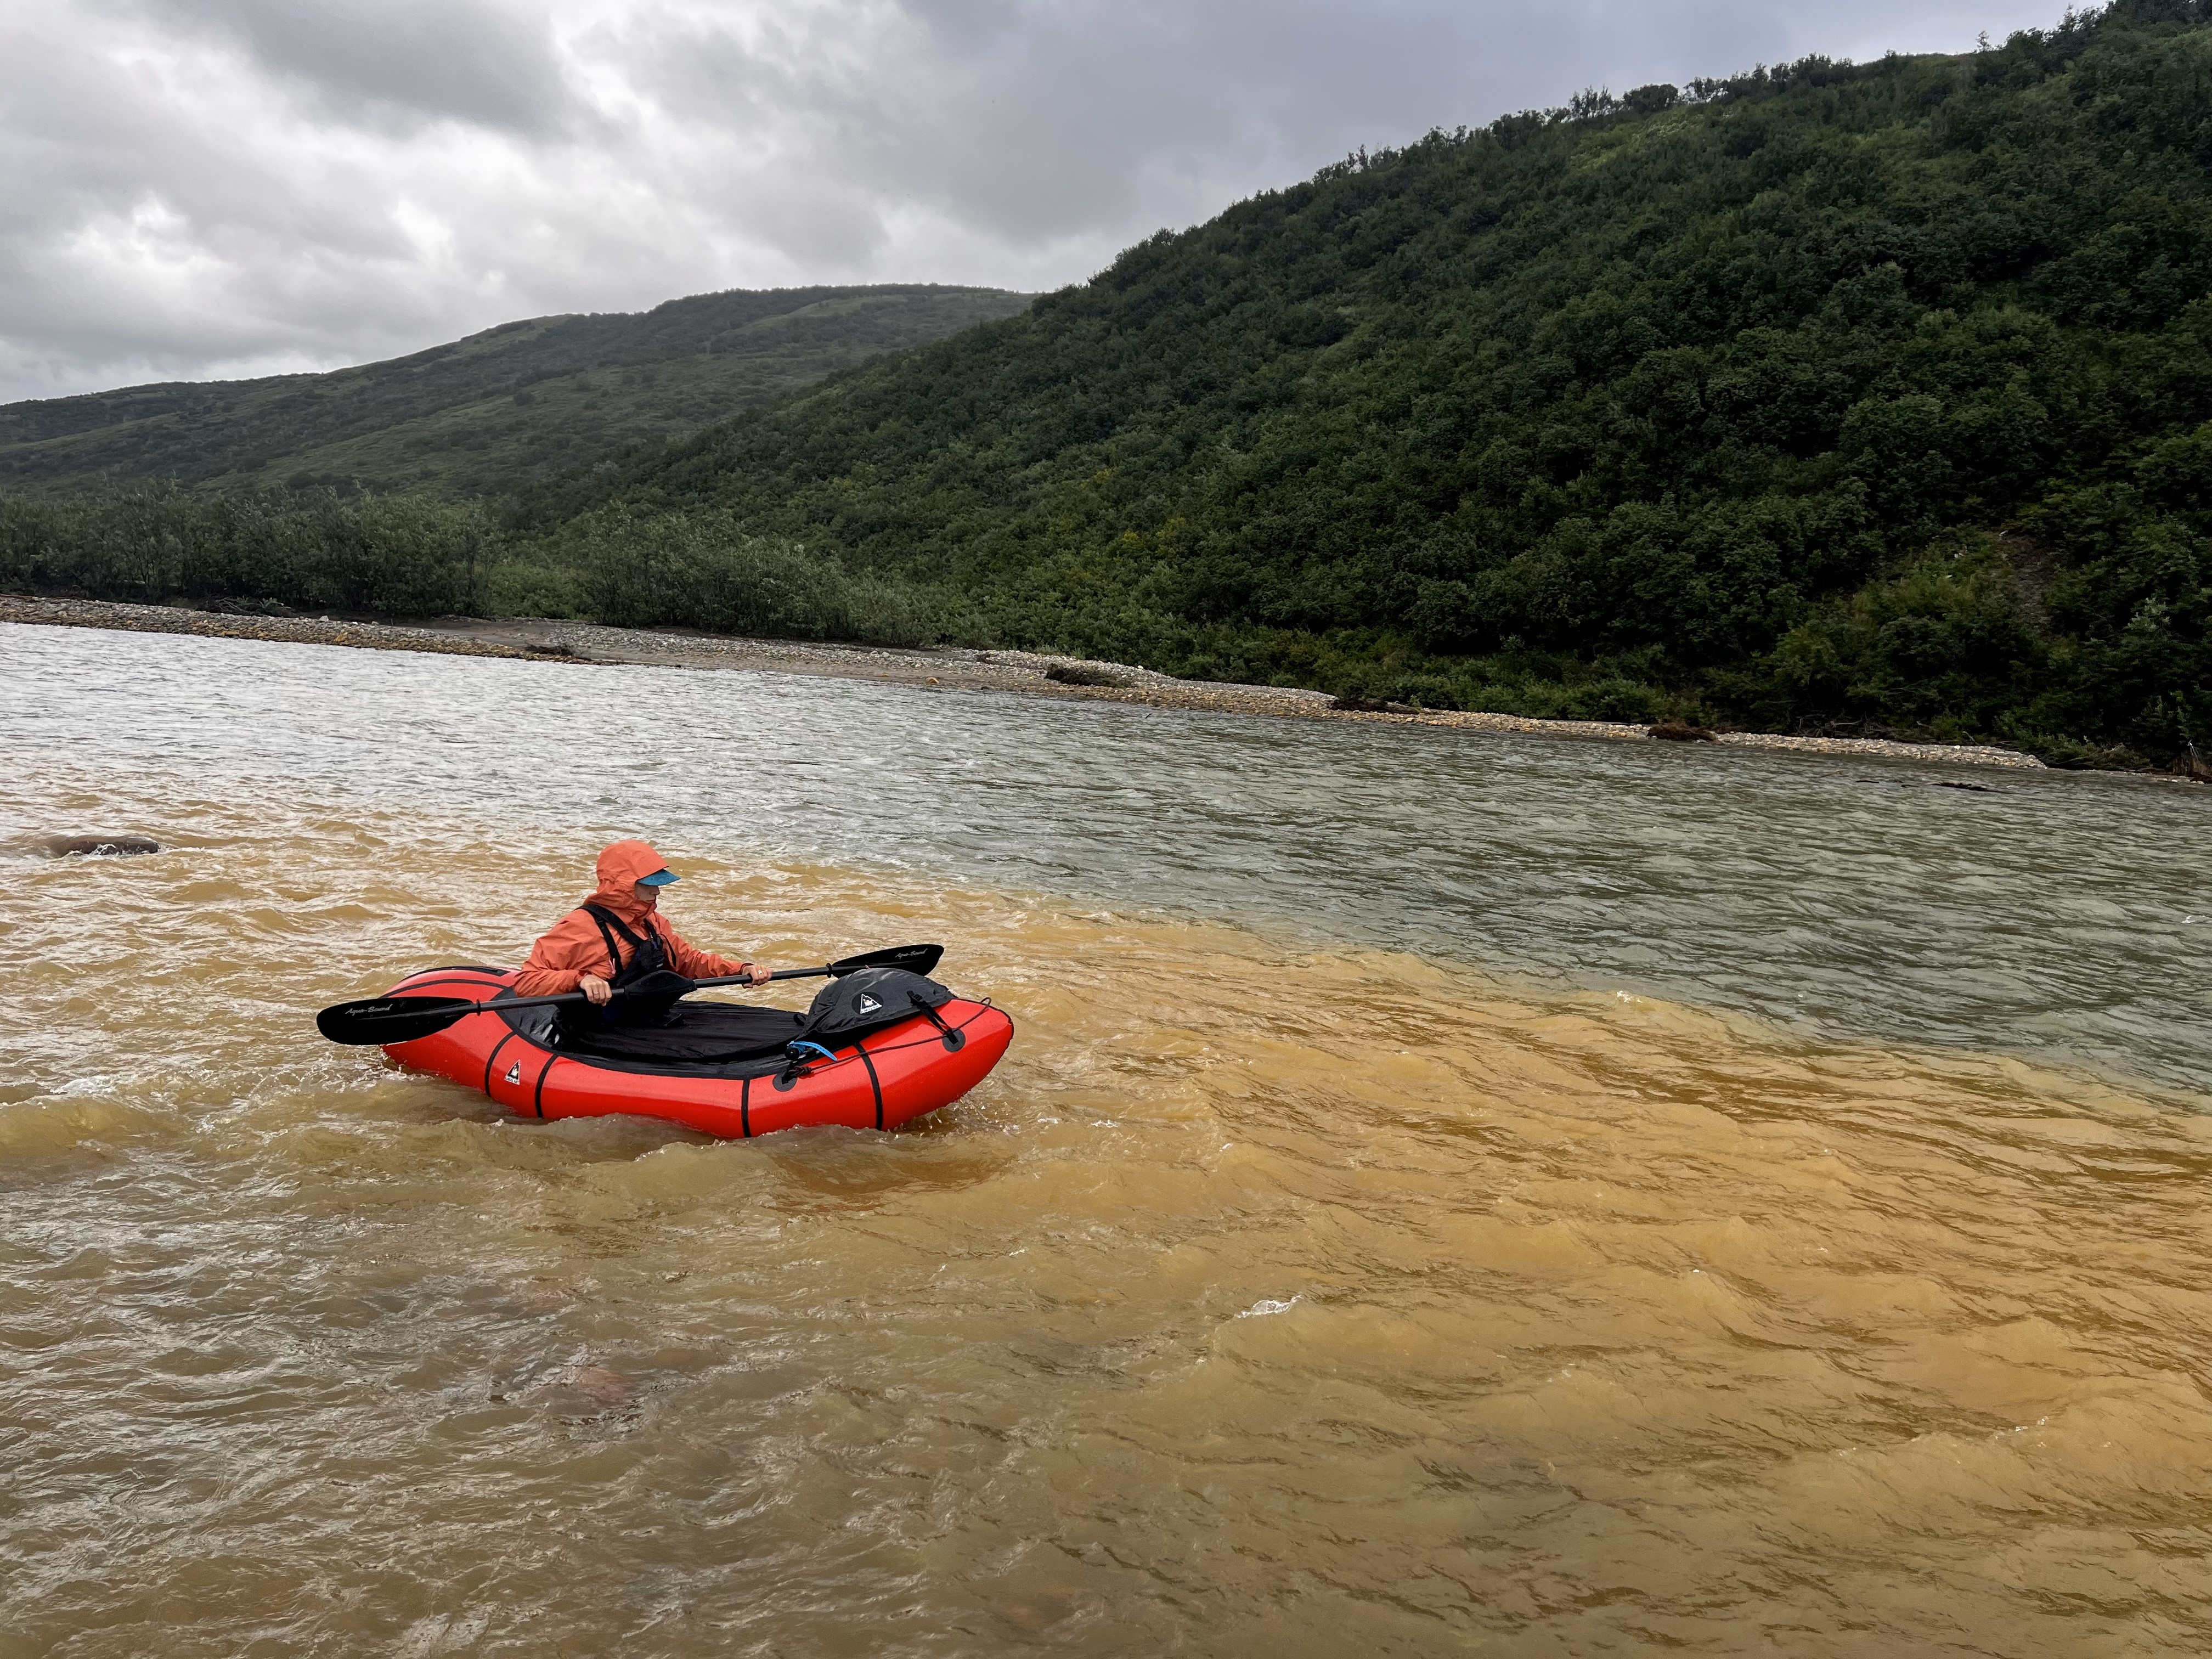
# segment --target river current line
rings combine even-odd
[[[595,670],[586,715],[572,674],[556,665],[3,626],[12,740],[76,756],[342,782],[371,797],[679,839],[693,847],[857,864],[1443,955],[1486,969],[1752,1013],[1808,1034],[2026,1054],[2191,1091],[2212,1073],[2212,993],[2200,966],[2212,932],[2212,818],[2194,791],[2127,779],[1980,772],[1968,791],[1943,767],[1313,726],[951,695],[818,678],[634,669]]]

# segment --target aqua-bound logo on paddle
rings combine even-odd
[[[860,1013],[870,1014],[880,1011],[883,1005],[869,994],[863,993],[858,998],[855,1004],[856,1011]]]
[[[512,1065],[504,1080],[510,1085],[519,1085],[521,1079],[521,1069],[519,1060]]]

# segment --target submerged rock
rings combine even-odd
[[[160,844],[150,838],[131,835],[111,836],[56,836],[39,838],[35,845],[50,857],[76,855],[106,856],[150,854],[161,851]]]
[[[494,1390],[494,1401],[546,1409],[556,1418],[572,1421],[629,1414],[637,1405],[637,1389],[635,1379],[604,1365],[578,1357],[534,1384],[508,1392]]]
[[[594,1364],[583,1364],[568,1367],[557,1384],[599,1407],[610,1409],[628,1406],[635,1400],[636,1390],[633,1379],[610,1368]]]

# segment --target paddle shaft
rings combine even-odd
[[[733,984],[750,984],[809,977],[830,976],[833,967],[826,966],[798,969],[778,970],[771,974],[769,981],[755,981],[749,974],[696,979],[690,981],[694,990]],[[532,1007],[584,1003],[590,1000],[585,994],[578,992],[523,999],[502,999],[495,1003],[488,1000],[482,1005],[482,1011],[503,1012]],[[356,1017],[360,1019],[422,1018],[421,1014],[404,1010],[387,1015],[366,1014]],[[611,997],[621,998],[631,993],[617,988],[611,991]]]
[[[317,1030],[328,1040],[353,1046],[394,1046],[434,1034],[471,1015],[586,1002],[589,999],[580,991],[533,998],[471,1000],[400,994],[338,1005],[322,1010],[316,1017]],[[768,976],[770,981],[816,977],[842,977],[871,968],[896,968],[926,975],[944,955],[941,945],[916,945],[884,949],[815,968],[779,970]],[[672,973],[652,975],[636,986],[613,990],[613,996],[682,996],[699,988],[756,982],[750,974],[690,979]],[[684,988],[671,994],[671,982]]]

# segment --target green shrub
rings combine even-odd
[[[835,556],[811,552],[785,539],[746,535],[726,512],[656,514],[622,507],[582,516],[545,541],[520,540],[497,528],[478,507],[408,497],[267,496],[224,499],[157,492],[100,501],[51,501],[0,495],[0,587],[101,599],[403,617],[455,614],[557,617],[634,627],[685,627],[714,633],[919,645],[988,631],[970,609],[933,592],[875,575],[853,576]]]
[[[591,620],[591,612],[578,572],[510,558],[489,568],[483,580],[486,613],[491,617],[540,617]]]
[[[811,551],[785,538],[750,535],[727,512],[656,513],[619,503],[568,521],[544,547],[547,559],[572,575],[593,617],[625,627],[684,626],[720,634],[844,640],[891,645],[933,644],[943,632],[923,595],[879,577],[854,578],[833,555]]]
[[[472,612],[481,609],[481,577],[496,533],[480,509],[404,497],[342,501],[332,496],[196,497],[174,491],[94,501],[49,501],[0,496],[0,583],[32,591],[131,602],[239,602],[266,607],[409,616]]]

